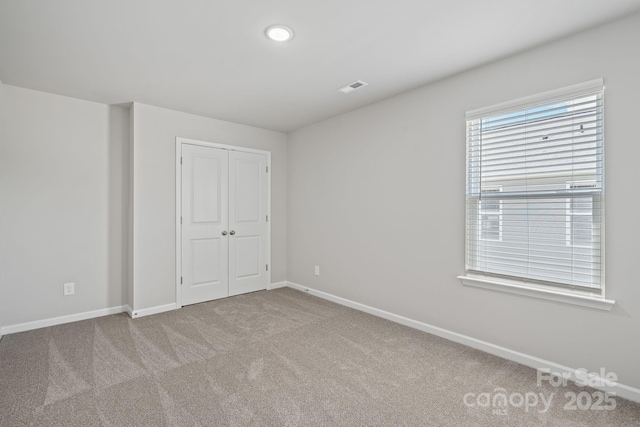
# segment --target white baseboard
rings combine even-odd
[[[291,282],[286,282],[288,287],[364,312],[410,327],[414,328],[487,353],[536,369],[547,369],[553,373],[568,375],[572,382],[584,378],[584,371],[568,367],[500,346],[418,321],[375,308]],[[636,402],[640,402],[640,389],[618,383],[610,386],[593,387],[607,392],[614,393],[618,396]],[[590,376],[594,380],[601,384],[609,383],[606,379]]]
[[[268,288],[268,290],[271,290],[280,288],[287,287],[287,283],[286,281],[283,281],[279,282],[271,283]]]
[[[176,303],[173,303],[144,309],[133,310],[128,306],[128,312],[131,318],[137,318],[147,316],[164,312],[174,310],[178,308]]]
[[[57,317],[12,325],[2,327],[0,333],[2,335],[21,332],[52,326],[94,318],[108,315],[121,313],[126,311],[126,306],[116,306],[108,308]]]

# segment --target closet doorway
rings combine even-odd
[[[260,290],[267,289],[270,282],[270,234],[269,219],[270,197],[270,152],[198,141],[178,137],[176,141],[177,247],[177,304],[182,306]]]

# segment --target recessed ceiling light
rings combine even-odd
[[[288,27],[283,25],[272,25],[265,30],[265,33],[268,38],[274,41],[278,41],[280,42],[287,41],[293,38],[294,34],[292,30]]]

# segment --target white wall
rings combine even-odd
[[[0,154],[2,153],[4,144],[3,143],[2,135],[3,119],[2,120],[4,107],[3,100],[3,91],[4,91],[2,82],[0,80]],[[4,324],[3,306],[2,302],[4,298],[2,286],[0,280],[0,339],[3,337],[2,328]],[[3,237],[1,233],[2,227],[3,196],[2,183],[3,179],[0,171],[0,243]],[[0,256],[0,279],[1,279],[4,266],[3,265],[2,259]]]
[[[181,137],[272,151],[272,184],[271,253],[272,283],[286,280],[286,181],[287,151],[286,134],[141,104],[133,103],[133,174],[132,178],[133,252],[133,299],[130,303],[134,311],[153,308],[176,303],[175,202],[175,137]]]
[[[4,85],[2,123],[0,127],[0,193],[1,197],[0,224],[0,309],[2,313],[2,327],[124,305],[126,298],[126,205],[128,114],[126,109]],[[64,298],[62,285],[66,282],[75,282],[76,294]]]
[[[134,190],[133,192],[134,175],[133,171],[134,161],[133,153],[134,143],[133,145],[134,137],[134,106],[133,103],[129,109],[129,127],[128,162],[127,189],[128,203],[126,207],[127,227],[128,225],[126,245],[128,258],[126,267],[127,273],[127,278],[126,283],[127,289],[126,293],[127,309],[130,315],[132,314],[132,308],[134,299],[133,276],[133,265],[134,261],[133,250],[133,208],[134,204],[133,199]]]
[[[640,14],[632,17],[517,55],[293,132],[289,137],[288,188],[288,280],[309,287],[574,368],[614,371],[622,383],[640,388],[638,357],[640,350],[640,287],[637,282],[640,198],[630,192],[632,184],[639,182],[637,124],[640,113],[640,57],[637,44],[640,39]],[[464,271],[465,159],[465,111],[597,78],[606,78],[606,179],[607,297],[618,301],[612,311],[608,312],[466,287],[455,278]],[[313,265],[320,265],[321,276],[313,276]]]

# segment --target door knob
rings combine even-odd
[[[235,235],[235,231],[233,230],[231,230],[229,234],[231,235]]]
[[[227,231],[225,230],[224,232],[223,230],[221,234],[224,236],[228,235],[227,234]]]

